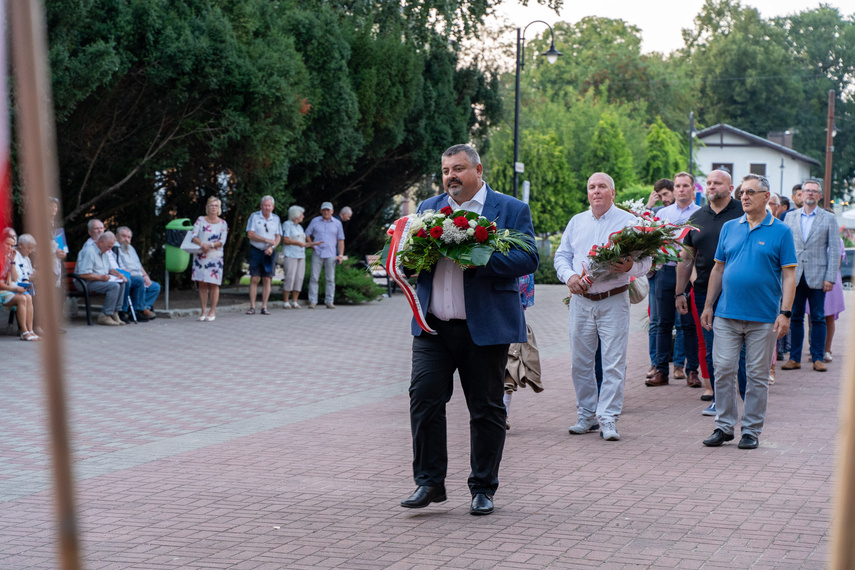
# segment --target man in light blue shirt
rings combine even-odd
[[[323,202],[321,206],[321,215],[312,219],[305,233],[313,242],[319,242],[313,249],[309,287],[309,303],[308,308],[313,309],[317,306],[320,274],[322,266],[325,274],[325,306],[329,309],[334,309],[335,277],[335,266],[344,259],[344,233],[341,221],[333,217],[334,208],[331,202]]]
[[[713,358],[716,376],[716,428],[711,436],[702,442],[705,446],[716,447],[734,439],[734,429],[738,418],[737,389],[738,355],[744,343],[746,352],[747,382],[741,426],[742,437],[737,447],[744,449],[757,449],[765,417],[768,394],[768,375],[775,339],[785,335],[789,327],[795,288],[796,253],[791,230],[787,225],[773,217],[765,208],[770,195],[768,179],[755,174],[750,174],[743,178],[741,201],[745,215],[724,224],[721,231],[701,322],[705,328],[714,330]],[[720,291],[722,296],[715,305]]]

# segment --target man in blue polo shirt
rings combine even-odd
[[[711,273],[705,307],[700,321],[706,329],[713,328],[715,336],[713,358],[716,371],[716,428],[711,436],[702,442],[705,446],[716,447],[734,439],[733,431],[738,418],[737,389],[738,355],[744,342],[746,350],[747,383],[743,412],[739,449],[757,449],[765,417],[768,392],[768,375],[775,339],[787,334],[795,290],[795,269],[797,262],[792,232],[787,225],[773,217],[766,209],[770,194],[768,179],[755,174],[750,174],[743,178],[741,202],[745,213],[740,219],[724,223],[715,256],[715,265]],[[721,292],[713,322],[713,310],[718,293]]]

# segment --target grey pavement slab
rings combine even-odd
[[[544,393],[516,392],[494,516],[468,516],[468,418],[459,389],[449,403],[449,501],[419,511],[402,510],[397,503],[413,489],[407,395],[410,344],[408,310],[401,295],[377,304],[328,310],[276,311],[270,316],[225,313],[212,324],[181,318],[119,328],[72,326],[64,341],[78,509],[85,566],[92,568],[594,568],[823,568],[827,564],[840,377],[849,336],[847,311],[839,322],[830,372],[778,371],[759,450],[744,451],[731,444],[712,450],[699,444],[713,429],[713,419],[701,416],[700,391],[677,384],[652,389],[642,385],[648,365],[643,307],[634,306],[624,413],[618,424],[621,442],[605,442],[595,434],[568,436],[566,429],[575,419],[562,286],[538,287],[535,307],[526,312],[542,346]],[[56,548],[44,406],[37,345],[0,336],[0,355],[15,365],[4,369],[0,384],[0,568],[54,568]]]

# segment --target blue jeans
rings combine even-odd
[[[649,288],[648,296],[649,308],[649,326],[648,330],[649,336],[649,353],[651,366],[655,366],[656,360],[656,345],[658,318],[658,313],[656,309],[656,300],[655,296],[656,286],[656,279],[657,273],[655,272],[648,278]]]
[[[713,354],[714,334],[712,330],[709,331],[702,327],[702,332],[706,348],[705,358],[710,378],[710,384],[715,394],[715,373],[713,361]],[[737,376],[739,393],[743,400],[745,395],[747,379],[745,346],[743,345],[740,353]],[[700,290],[696,288],[694,291],[695,304],[699,315],[703,314],[707,293],[706,289]]]
[[[796,288],[790,328],[791,334],[791,342],[790,359],[796,362],[801,362],[804,339],[804,322],[806,301],[810,306],[810,312],[811,328],[809,341],[811,362],[823,361],[827,331],[824,309],[825,292],[821,289],[813,289],[808,286],[803,275]]]
[[[681,319],[677,319],[676,332],[674,342],[673,362],[675,367],[682,367],[687,368],[686,363],[687,357],[686,357],[684,336],[681,323]],[[696,334],[695,332],[696,342],[697,340]]]
[[[129,298],[132,298],[134,308],[137,313],[141,312],[147,309],[151,309],[161,290],[161,286],[156,282],[152,282],[150,287],[145,287],[144,277],[139,276],[130,276],[130,286],[125,286],[125,292],[122,303],[122,312],[127,312],[129,308]]]
[[[667,376],[673,350],[671,330],[675,325],[682,334],[683,338],[683,348],[685,352],[686,370],[697,372],[699,363],[697,335],[694,320],[692,314],[681,315],[676,311],[675,304],[676,270],[675,266],[664,266],[657,273],[657,285],[655,294],[657,311],[658,315],[656,353],[655,367]],[[681,360],[674,358],[675,365],[682,365]]]

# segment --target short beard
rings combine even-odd
[[[806,199],[802,201],[804,205],[813,206],[817,205],[818,201],[819,200],[813,199]]]

